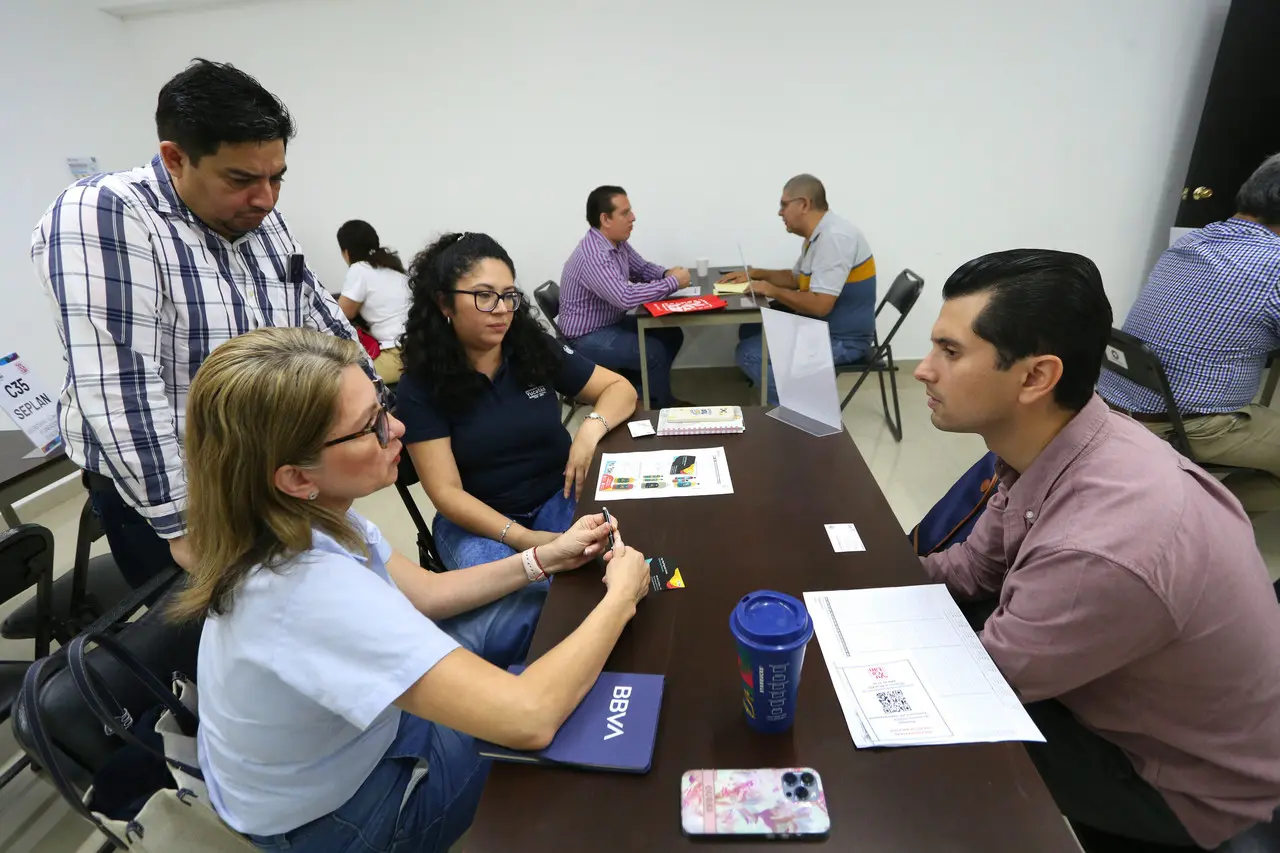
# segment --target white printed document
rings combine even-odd
[[[724,448],[717,447],[682,450],[670,450],[603,455],[595,495],[597,501],[614,501],[631,499],[733,494],[733,490]]]
[[[805,602],[855,745],[859,748],[1006,741],[1045,741],[1007,681],[1003,677],[943,584],[913,586],[804,593]]]

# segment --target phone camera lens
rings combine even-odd
[[[788,772],[783,774],[782,780],[785,785],[792,786],[797,783],[797,775],[791,772]]]
[[[800,779],[801,783],[806,786],[813,786],[816,780],[814,774],[807,772],[801,773]]]
[[[803,801],[807,800],[809,797],[809,792],[806,787],[800,786],[795,789],[794,794],[796,800]]]

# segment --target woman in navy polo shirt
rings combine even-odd
[[[577,496],[599,440],[635,411],[636,391],[626,379],[585,359],[544,332],[515,283],[514,264],[505,250],[487,234],[446,234],[414,258],[409,273],[413,300],[403,343],[404,372],[399,385],[397,415],[405,425],[404,441],[430,500],[438,511],[432,529],[441,559],[450,570],[494,561],[552,540],[571,525]],[[594,406],[572,440],[562,424],[558,392]]]

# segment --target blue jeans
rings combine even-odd
[[[438,622],[438,626],[469,650],[502,669],[525,660],[549,587],[549,579],[531,584],[486,605]],[[437,513],[433,523],[433,534],[439,555],[446,568],[454,570],[501,560],[516,553],[514,549],[495,540],[471,533]],[[576,494],[567,499],[558,491],[533,512],[511,516],[512,520],[532,530],[562,533],[571,526],[576,508]]]
[[[356,793],[339,809],[290,832],[274,836],[249,836],[250,841],[261,850],[286,853],[446,853],[472,823],[492,763],[478,756],[473,738],[402,712],[397,737]]]
[[[761,324],[745,324],[740,327],[738,344],[735,353],[735,361],[742,370],[758,387],[761,380],[761,341],[762,329]],[[866,358],[870,353],[872,347],[868,344],[859,344],[833,339],[831,343],[834,364],[838,365],[856,362]],[[771,405],[780,405],[778,397],[773,367],[771,359],[768,380],[768,400]]]
[[[584,356],[598,365],[614,370],[641,370],[636,317],[624,316],[617,324],[601,328],[572,340],[571,344]],[[650,388],[651,404],[654,408],[668,407],[674,404],[670,384],[670,372],[672,364],[683,344],[682,329],[671,327],[646,330],[646,360]]]
[[[173,564],[168,542],[160,537],[140,514],[125,502],[112,483],[99,475],[90,474],[89,479],[89,494],[91,503],[105,534],[113,558],[123,577],[133,589],[141,586],[157,573]]]

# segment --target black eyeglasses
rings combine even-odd
[[[472,295],[476,308],[480,311],[488,313],[494,311],[500,301],[506,304],[509,311],[514,312],[519,309],[523,301],[523,294],[518,291],[509,291],[500,294],[491,290],[479,290],[475,291],[463,290],[449,290],[444,292],[455,294],[465,294]]]
[[[380,400],[380,406],[372,425],[356,432],[325,442],[323,447],[329,447],[365,436],[371,433],[375,435],[380,446],[385,449],[389,444],[390,439],[389,416],[386,400]]]

